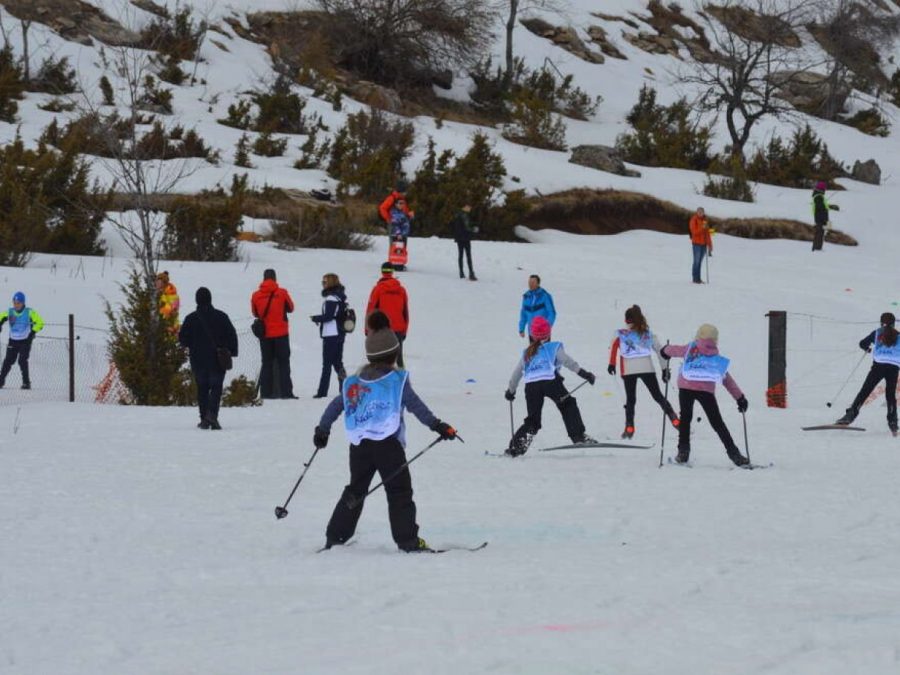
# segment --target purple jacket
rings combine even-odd
[[[679,371],[677,384],[680,389],[685,389],[715,393],[715,383],[690,381],[684,378]],[[715,355],[719,354],[716,342],[708,339],[696,339],[695,343],[702,355]],[[685,356],[688,350],[688,345],[671,345],[664,346],[660,353],[667,357],[676,358]],[[728,372],[722,383],[735,400],[742,397],[743,393],[736,382]]]

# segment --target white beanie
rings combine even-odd
[[[718,339],[718,330],[713,324],[702,324],[698,329],[696,335],[696,339],[707,339],[717,343]]]

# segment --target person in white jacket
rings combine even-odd
[[[660,406],[675,427],[679,426],[679,419],[674,409],[661,391],[652,358],[654,352],[660,363],[663,382],[668,382],[670,374],[668,366],[660,352],[661,348],[658,338],[650,331],[647,321],[638,305],[633,305],[625,311],[626,327],[616,331],[610,349],[608,372],[611,376],[616,374],[618,361],[618,371],[623,380],[626,394],[625,414],[626,418],[625,427],[621,437],[626,440],[632,438],[635,432],[634,418],[638,380],[643,381],[652,397]]]

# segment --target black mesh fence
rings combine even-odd
[[[69,401],[72,393],[75,402],[116,403],[127,398],[127,391],[122,384],[107,351],[108,330],[74,324],[74,340],[70,350],[69,324],[46,324],[44,330],[34,338],[29,359],[31,390],[21,390],[22,379],[18,363],[14,364],[6,379],[5,387],[0,390],[0,405],[19,405],[30,402]],[[261,360],[258,339],[248,330],[238,331],[239,357],[234,360],[234,368],[226,374],[226,386],[236,377],[243,376],[254,381],[258,379]],[[5,359],[7,346],[4,338],[0,351]]]

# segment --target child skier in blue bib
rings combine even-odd
[[[532,319],[529,329],[530,343],[513,373],[505,396],[508,401],[513,401],[519,381],[524,378],[527,412],[524,422],[514,434],[506,451],[507,455],[515,457],[524,454],[540,428],[544,397],[549,398],[556,404],[562,415],[566,430],[573,443],[578,444],[597,442],[585,434],[585,429],[576,400],[564,387],[563,380],[558,371],[563,365],[594,385],[595,375],[581,368],[577,362],[566,354],[561,342],[551,342],[551,325],[543,316],[537,316]]]
[[[895,436],[898,432],[896,389],[900,367],[900,342],[896,328],[894,314],[887,312],[881,315],[879,328],[858,343],[861,349],[873,352],[873,364],[860,390],[851,405],[846,411],[844,416],[837,421],[837,425],[849,425],[855,420],[863,404],[881,380],[885,381],[885,397],[887,405],[887,421],[890,430]]]
[[[454,439],[457,433],[450,425],[437,419],[411,388],[407,371],[395,367],[400,344],[385,313],[377,310],[367,318],[366,354],[369,364],[344,380],[341,394],[334,398],[324,412],[314,434],[313,441],[316,448],[324,448],[327,444],[331,426],[343,411],[347,435],[350,442],[350,481],[336,505],[326,530],[326,548],[346,543],[354,534],[370,483],[377,471],[384,482],[393,539],[401,550],[409,552],[429,549],[426,543],[419,535],[410,472],[405,468],[401,469],[406,462],[404,408],[413,413],[417,419],[446,440]]]

